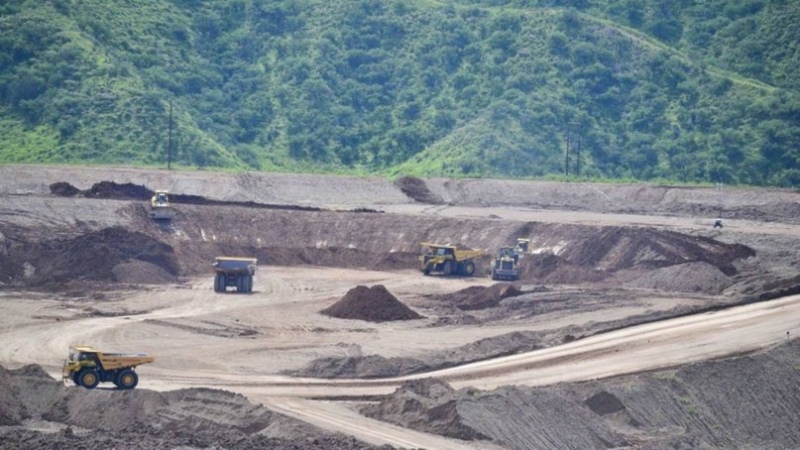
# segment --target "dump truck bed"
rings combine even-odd
[[[238,257],[217,257],[212,265],[216,273],[224,273],[228,274],[239,273],[248,273],[252,275],[255,271],[257,260],[256,258]]]
[[[140,365],[154,362],[154,357],[147,356],[147,354],[142,353],[136,354],[124,353],[98,353],[98,357],[100,360],[102,365],[105,370],[111,370],[126,367],[135,367]]]

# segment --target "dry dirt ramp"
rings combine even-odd
[[[678,370],[620,377],[601,381],[535,388],[506,387],[487,392],[463,390],[455,392],[443,383],[432,381],[407,383],[379,404],[363,408],[367,415],[423,431],[467,439],[489,439],[495,444],[512,449],[547,448],[799,448],[800,430],[797,426],[797,412],[800,408],[800,392],[796,388],[800,383],[800,340],[796,339],[765,353],[689,365]]]

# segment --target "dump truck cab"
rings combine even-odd
[[[235,287],[237,293],[248,293],[252,292],[253,282],[253,277],[256,271],[257,265],[257,259],[248,257],[217,257],[212,265],[216,274],[214,281],[214,291],[219,293],[226,292],[228,287]]]
[[[423,253],[420,257],[421,267],[422,272],[426,275],[437,273],[447,276],[450,275],[459,275],[472,276],[475,271],[475,265],[472,259],[485,253],[480,250],[470,250],[458,249],[457,246],[426,243],[420,243],[423,249]]]
[[[133,354],[121,353],[105,353],[95,348],[88,346],[72,346],[69,351],[69,355],[62,368],[62,378],[66,380],[72,380],[74,384],[89,389],[94,389],[101,382],[113,382],[119,390],[134,389],[138,384],[138,376],[135,370],[136,366],[153,362],[154,358],[142,353]]]
[[[519,258],[520,256],[516,248],[508,247],[501,247],[497,252],[496,256],[492,263],[491,272],[491,278],[494,280],[516,280],[519,276]]]
[[[169,192],[165,190],[156,190],[150,201],[150,215],[153,220],[170,220],[175,217],[175,212],[170,202]]]

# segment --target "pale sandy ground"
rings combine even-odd
[[[433,375],[448,381],[456,388],[471,386],[486,389],[508,384],[536,385],[585,380],[668,367],[762,348],[786,340],[786,331],[800,333],[800,296],[632,327],[543,350],[485,361],[425,374],[381,380],[331,380],[297,379],[276,374],[283,369],[296,368],[317,357],[357,353],[413,357],[426,351],[452,347],[513,331],[542,329],[642,313],[659,305],[666,308],[679,304],[681,300],[606,310],[599,314],[574,314],[552,321],[551,317],[541,316],[490,326],[424,327],[434,318],[378,324],[329,318],[317,312],[338,299],[354,284],[382,284],[413,307],[415,296],[424,293],[454,291],[464,287],[464,280],[420,277],[416,271],[380,272],[302,267],[269,267],[260,272],[254,295],[214,295],[208,279],[198,279],[190,284],[127,294],[115,301],[93,304],[94,311],[105,311],[116,316],[86,316],[86,300],[67,302],[41,294],[35,298],[6,293],[1,297],[4,313],[0,319],[0,363],[7,367],[46,362],[43,366],[58,377],[58,362],[69,344],[88,343],[110,350],[144,351],[158,356],[158,363],[140,367],[141,387],[160,390],[200,386],[222,388],[240,393],[275,410],[329,429],[344,431],[368,442],[435,448],[455,448],[466,445],[366,419],[340,404],[309,400],[389,394],[404,380]],[[489,284],[489,280],[473,280],[479,284]]]
[[[486,443],[465,443],[413,431],[363,417],[341,398],[389,394],[405,379],[436,375],[458,388],[470,386],[486,389],[508,384],[535,385],[584,380],[663,368],[766,348],[800,333],[800,300],[798,296],[628,328],[529,353],[483,361],[426,374],[378,380],[298,379],[279,374],[325,356],[372,355],[412,357],[515,331],[544,330],[618,319],[694,303],[697,298],[662,297],[644,292],[640,301],[589,311],[576,310],[523,317],[471,326],[429,326],[437,317],[404,322],[371,323],[336,319],[317,314],[358,284],[381,284],[412,308],[421,303],[421,295],[454,292],[470,285],[490,285],[490,279],[450,279],[421,277],[417,270],[387,272],[329,268],[268,266],[259,269],[253,295],[217,295],[212,291],[210,277],[192,279],[185,283],[114,294],[111,299],[71,299],[44,293],[0,291],[0,365],[10,368],[39,363],[56,377],[69,344],[88,343],[108,350],[146,352],[157,356],[157,363],[140,367],[141,388],[161,390],[201,386],[236,391],[275,410],[325,428],[351,434],[367,442],[405,447],[448,448],[487,448]],[[789,237],[800,235],[800,227],[790,214],[800,195],[789,191],[681,189],[639,186],[611,187],[533,182],[432,180],[429,186],[451,206],[415,204],[384,178],[316,177],[312,175],[180,173],[131,169],[55,168],[0,166],[0,215],[18,225],[57,230],[95,229],[132,223],[117,200],[51,199],[47,187],[50,183],[67,180],[83,190],[100,181],[130,182],[221,199],[330,207],[368,206],[400,215],[464,218],[477,217],[511,221],[654,227],[732,240],[730,236]],[[710,215],[677,214],[690,204],[719,206],[729,211],[739,205],[773,211],[780,220],[726,219],[724,232],[710,230]]]

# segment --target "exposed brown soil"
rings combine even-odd
[[[15,370],[8,370],[0,366],[0,445],[2,449],[44,448],[84,448],[101,447],[155,449],[180,447],[238,449],[272,448],[279,449],[325,449],[329,448],[360,449],[376,448],[345,436],[333,434],[305,425],[300,426],[301,434],[294,436],[270,436],[269,428],[273,423],[290,420],[279,416],[261,406],[253,405],[240,395],[224,391],[208,389],[185,389],[161,393],[145,390],[123,391],[100,389],[89,391],[75,387],[66,387],[52,378],[38,366],[32,365]],[[26,430],[24,424],[45,422],[52,431],[46,432]]]
[[[45,363],[52,374],[58,367],[56,343],[95,337],[101,342],[165,354],[142,379],[168,389],[185,380],[262,395],[259,383],[277,373],[330,378],[355,377],[372,378],[414,374],[572,342],[616,329],[800,292],[800,240],[796,231],[800,193],[689,188],[484,180],[375,179],[284,174],[225,174],[102,168],[0,168],[0,302],[16,316],[0,324],[4,363]],[[433,433],[512,448],[687,448],[708,447],[795,448],[797,399],[797,342],[765,355],[681,368],[677,371],[536,389],[508,387],[486,392],[453,390],[437,382],[412,382],[373,408],[374,416]],[[40,369],[25,367],[17,372],[0,370],[0,438],[3,448],[115,447],[120,448],[368,448],[354,440],[308,428],[301,433],[274,433],[287,420],[227,392],[207,388],[166,392],[67,389],[46,384]],[[419,242],[443,242],[492,252],[518,238],[530,238],[532,253],[522,256],[520,281],[494,285],[485,276],[490,256],[477,258],[478,277],[423,277],[418,270]],[[210,262],[218,255],[256,256],[260,266],[253,296],[213,295]],[[153,189],[171,189],[178,216],[170,224],[152,222],[145,207]],[[330,320],[316,312],[348,291],[330,310],[367,324]],[[724,230],[714,230],[705,220],[721,211],[726,221]],[[582,213],[627,213],[631,216]]]
[[[479,310],[497,306],[504,299],[520,295],[522,293],[519,288],[509,283],[497,283],[489,287],[479,286],[472,286],[453,293],[438,296],[434,299],[443,303],[451,304],[464,311]]]
[[[420,203],[439,204],[443,204],[444,200],[439,195],[435,194],[429,190],[424,180],[410,176],[405,176],[397,179],[394,184],[405,194],[410,198]]]
[[[734,283],[733,279],[726,275],[717,267],[705,262],[692,262],[657,269],[641,274],[627,281],[626,285],[634,287],[685,292],[703,293],[712,295],[719,294]]]
[[[67,197],[75,196],[81,193],[79,189],[66,182],[57,182],[50,185],[49,187],[52,194],[60,196]]]
[[[536,388],[506,387],[487,392],[471,391],[455,392],[444,383],[431,380],[405,385],[379,404],[364,408],[366,414],[408,427],[469,440],[480,437],[510,449],[549,448],[598,448],[621,447],[644,448],[797,448],[800,444],[800,429],[796,425],[800,394],[796,387],[800,380],[797,362],[800,358],[800,340],[796,339],[765,353],[691,365],[672,371],[662,371],[640,376],[626,376],[600,381]],[[774,384],[774,379],[784,379],[786,383]]]
[[[429,378],[404,382],[402,386],[392,395],[375,405],[371,405],[361,409],[364,414],[410,428],[463,440],[485,440],[489,438],[469,426],[465,425],[457,410],[457,406],[462,394],[457,392],[446,383],[436,379]]]
[[[10,248],[5,255],[0,255],[0,278],[13,287],[22,285],[62,289],[65,283],[87,280],[96,281],[157,283],[166,281],[174,282],[180,271],[179,264],[171,246],[142,233],[119,227],[112,227],[82,234],[72,238],[58,238],[42,242],[19,244]]]
[[[350,290],[342,299],[319,312],[322,314],[337,318],[362,320],[372,322],[379,322],[420,319],[420,315],[402,303],[382,285],[376,285],[371,287],[363,286],[358,286]]]
[[[152,197],[153,192],[143,186],[130,183],[124,183],[120,184],[110,181],[103,181],[93,185],[89,190],[83,192],[84,196],[91,198],[115,199],[148,200]]]

